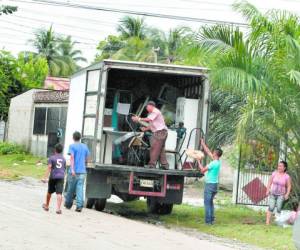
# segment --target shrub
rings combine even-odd
[[[22,146],[15,144],[4,142],[5,143],[0,143],[0,155],[15,154],[25,154],[26,152],[26,151],[23,146]]]

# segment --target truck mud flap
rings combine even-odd
[[[142,175],[144,174],[140,173],[131,172],[130,175],[129,188],[129,192],[128,192],[130,195],[143,196],[161,197],[165,197],[166,196],[167,184],[167,174],[155,176]]]
[[[89,198],[95,198],[99,199],[106,198],[104,199],[110,198],[112,190],[112,186],[110,180],[110,174],[96,171],[93,169],[89,169],[87,170],[86,191],[86,197]]]

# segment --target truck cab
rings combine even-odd
[[[208,75],[208,70],[204,68],[175,65],[105,60],[79,71],[71,77],[69,104],[66,131],[65,153],[72,142],[72,135],[74,131],[82,132],[82,142],[87,144],[91,152],[91,163],[88,168],[86,187],[87,206],[90,208],[94,206],[98,211],[104,209],[106,201],[112,194],[118,195],[121,199],[128,201],[143,197],[147,198],[148,207],[150,212],[163,213],[170,213],[174,204],[180,204],[182,200],[185,177],[202,177],[201,173],[193,167],[187,169],[185,164],[191,161],[184,153],[186,148],[199,149],[199,141],[207,132],[210,90]],[[148,160],[149,142],[150,134],[141,133],[138,126],[131,121],[131,115],[146,116],[145,106],[149,100],[155,101],[163,114],[168,128],[168,137],[166,143],[167,156],[170,167],[169,171],[160,169],[158,164],[156,169],[149,169],[144,167]],[[183,123],[185,134],[180,138],[178,133],[178,123]]]

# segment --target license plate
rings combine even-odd
[[[143,187],[153,188],[154,186],[154,181],[153,180],[141,179],[140,182],[140,186]]]

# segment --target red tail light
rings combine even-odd
[[[167,189],[170,190],[180,190],[182,187],[182,185],[180,184],[167,184]]]

